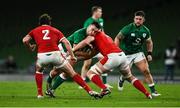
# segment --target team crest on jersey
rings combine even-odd
[[[103,26],[103,22],[101,22],[100,25]]]
[[[147,34],[145,33],[143,33],[143,38],[145,38]]]
[[[131,36],[134,37],[135,37],[135,33],[131,33]]]

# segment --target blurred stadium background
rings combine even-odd
[[[38,17],[43,13],[47,13],[51,15],[53,19],[52,25],[59,29],[67,36],[68,36],[76,30],[82,27],[84,22],[87,18],[91,16],[91,7],[95,5],[100,5],[103,9],[103,17],[105,21],[105,32],[114,38],[121,28],[127,24],[133,21],[133,13],[138,10],[144,10],[146,13],[146,20],[145,25],[151,29],[152,36],[154,43],[153,62],[150,63],[150,67],[154,76],[159,76],[163,77],[165,69],[164,68],[164,54],[165,50],[170,44],[174,44],[179,51],[180,47],[180,29],[179,31],[180,20],[179,22],[180,17],[179,12],[180,8],[178,0],[149,0],[151,1],[143,0],[126,0],[122,1],[118,0],[70,0],[72,1],[67,0],[53,1],[48,0],[26,1],[8,1],[8,0],[2,3],[0,8],[1,12],[0,23],[0,61],[0,80],[4,80],[8,78],[7,76],[17,75],[22,77],[26,75],[33,74],[33,65],[36,58],[36,54],[30,52],[23,46],[22,42],[22,38],[33,28],[38,25]],[[6,68],[5,63],[5,62],[8,57],[12,60],[12,56],[17,64],[17,70],[14,72]],[[180,59],[178,59],[175,74],[176,77],[180,76]],[[80,71],[82,63],[77,63],[79,64],[75,67],[77,71]],[[136,74],[142,75],[134,69],[133,69]],[[119,73],[115,70],[111,75]],[[20,77],[14,77],[13,78],[17,79]],[[24,79],[29,79],[25,77]]]

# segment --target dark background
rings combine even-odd
[[[38,22],[38,17],[44,13],[48,13],[53,19],[52,25],[59,29],[67,36],[83,26],[84,21],[91,16],[91,7],[95,5],[100,5],[103,9],[103,17],[105,21],[105,32],[113,38],[114,38],[121,28],[129,23],[133,22],[133,13],[138,10],[144,10],[146,14],[146,20],[145,25],[151,30],[152,36],[154,43],[154,62],[150,63],[152,69],[157,70],[162,70],[164,66],[163,63],[163,56],[165,48],[169,46],[172,43],[177,46],[177,41],[180,36],[180,26],[179,28],[180,20],[180,6],[178,0],[116,0],[58,0],[60,1],[47,0],[25,1],[15,1],[7,0],[3,3],[1,3],[0,10],[1,13],[0,22],[0,58],[2,60],[6,58],[10,55],[13,55],[20,69],[25,69],[34,62],[36,57],[35,53],[31,53],[23,46],[22,42],[22,38],[32,29],[37,26]],[[81,66],[78,67],[81,68]]]

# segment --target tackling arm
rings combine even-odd
[[[93,50],[92,48],[90,52],[78,51],[74,52],[74,53],[76,56],[78,60],[86,60],[91,58],[98,54],[98,52],[94,47]]]
[[[90,44],[93,40],[94,42],[94,37],[92,36],[87,36],[84,40],[77,44],[73,49],[74,53],[75,52],[80,49],[86,46],[87,45],[92,46]]]
[[[66,48],[69,53],[69,55],[73,58],[75,58],[74,54],[72,50],[72,47],[68,40],[65,38],[64,38],[61,40],[62,44],[63,42]]]

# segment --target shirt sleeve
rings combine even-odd
[[[34,32],[33,34],[34,30],[32,30],[27,34],[32,38],[34,38]]]
[[[121,33],[125,38],[126,34],[127,36],[129,31],[129,26],[126,26],[122,28],[119,33]]]
[[[63,41],[61,40],[65,38],[63,33],[59,31],[58,32],[58,36],[60,41]]]
[[[84,23],[84,26],[82,27],[88,27],[90,24],[88,20],[87,19]]]
[[[79,33],[75,33],[73,34],[74,36],[74,44],[78,44],[81,40],[81,37]]]
[[[147,31],[147,35],[146,40],[151,39],[151,33],[149,29],[147,28],[146,27]]]

